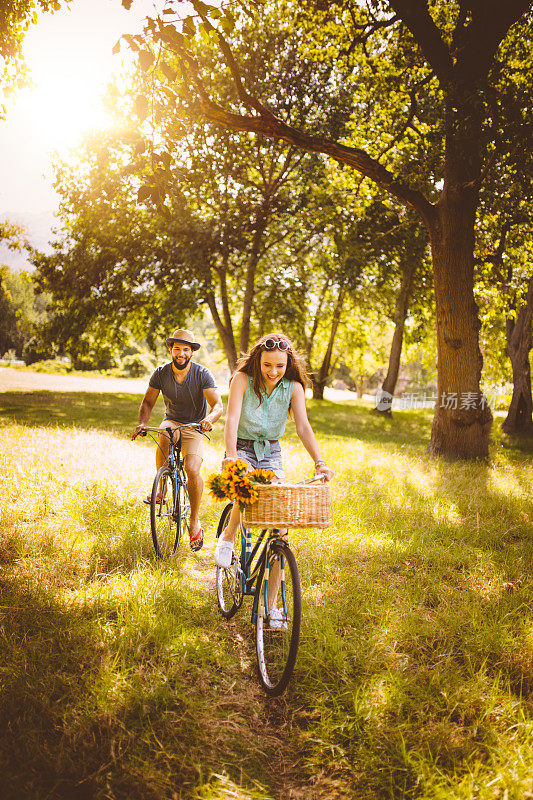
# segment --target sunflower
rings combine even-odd
[[[220,501],[226,499],[226,491],[223,485],[222,476],[221,474],[214,473],[208,477],[206,483],[211,495],[216,499]]]
[[[272,470],[268,469],[261,469],[257,468],[248,473],[247,477],[254,483],[262,484],[266,485],[271,484],[276,475]]]
[[[259,496],[256,485],[261,484],[270,484],[276,476],[272,470],[256,469],[248,472],[248,465],[240,458],[226,465],[220,474],[212,474],[207,480],[207,485],[213,497],[219,500],[228,499],[232,501],[237,500],[242,511],[247,505],[257,502]]]

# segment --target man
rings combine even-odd
[[[220,417],[223,409],[221,397],[212,374],[209,370],[192,360],[193,353],[201,347],[190,330],[178,329],[166,341],[173,361],[155,369],[139,410],[139,424],[133,432],[133,440],[148,424],[151,412],[161,391],[167,408],[165,418],[159,427],[160,431],[170,427],[175,430],[178,424],[197,423],[207,432]],[[203,487],[200,469],[203,458],[203,434],[191,428],[185,428],[173,435],[181,436],[185,470],[188,478],[188,487],[191,507],[189,525],[190,546],[195,552],[203,546],[203,532],[199,517],[199,510]],[[168,436],[159,433],[159,446],[156,451],[156,465],[158,469],[165,464],[168,458],[169,445]],[[211,409],[207,415],[207,403]]]

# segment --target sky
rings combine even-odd
[[[35,88],[25,88],[7,101],[7,119],[0,123],[0,217],[35,216],[50,216],[57,207],[58,199],[52,187],[53,178],[50,162],[52,151],[63,152],[77,143],[85,132],[95,127],[105,126],[107,120],[101,100],[110,76],[122,65],[122,55],[112,55],[112,48],[122,34],[138,32],[147,13],[153,13],[153,0],[135,0],[129,12],[122,8],[120,0],[72,0],[71,5],[53,14],[42,15],[37,24],[29,29],[24,42],[24,54]]]

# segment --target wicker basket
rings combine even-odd
[[[245,526],[250,527],[270,528],[274,527],[301,528],[326,528],[331,524],[330,509],[330,489],[327,483],[302,485],[286,484],[261,485],[256,486],[259,496],[258,501],[246,507],[243,520]]]

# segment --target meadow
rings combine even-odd
[[[452,463],[433,460],[425,454],[431,421],[431,411],[399,411],[387,422],[357,403],[309,402],[309,413],[326,458],[335,469],[332,525],[328,530],[291,532],[305,596],[301,645],[293,681],[283,698],[268,701],[258,686],[248,605],[228,624],[217,614],[212,553],[220,505],[204,496],[203,513],[207,544],[195,555],[182,546],[176,559],[162,565],[153,558],[146,507],[140,501],[153,479],[153,444],[130,441],[141,396],[104,393],[0,392],[0,518],[0,794],[1,798],[143,800],[278,800],[429,798],[444,800],[533,797],[533,529],[532,460],[529,452],[495,433],[488,463]],[[289,423],[284,450],[286,470],[294,479],[308,475],[310,462]],[[222,432],[219,422],[206,456],[205,475],[219,467]]]

